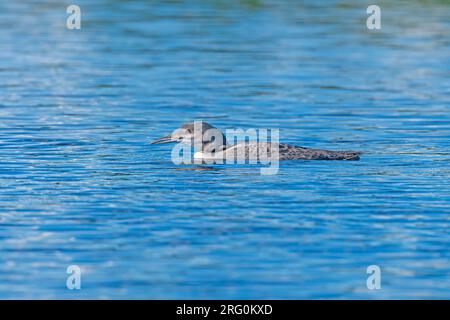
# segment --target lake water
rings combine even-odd
[[[446,1],[383,1],[381,31],[369,31],[366,26],[368,2],[360,1],[109,1],[105,0],[49,1],[1,1],[0,7],[0,298],[134,298],[311,299],[450,298],[450,3]],[[202,119],[222,128],[279,128],[281,141],[308,147],[364,151],[361,162],[283,161],[277,175],[262,176],[257,165],[215,165],[209,170],[188,170],[196,167],[172,164],[169,145],[151,146],[148,141],[169,133],[185,122]],[[75,3],[82,9],[82,30],[66,29],[66,6]],[[66,267],[77,264],[82,270],[82,290],[66,289]],[[366,285],[368,265],[381,267],[381,290],[369,290]]]

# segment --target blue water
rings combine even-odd
[[[0,298],[184,298],[305,298],[309,299],[450,298],[450,3],[446,1],[382,1],[382,30],[370,32],[366,27],[366,2],[352,1],[126,1],[99,0],[49,1],[1,1],[0,6]],[[171,163],[169,145],[151,146],[148,141],[169,133],[183,123],[203,119],[221,128],[280,128],[281,141],[309,147],[364,151],[361,162],[283,161],[278,175],[262,176],[258,166],[213,166],[207,171]],[[66,7],[74,2],[82,8],[82,30],[66,30]],[[75,264],[82,268],[82,290],[66,289],[66,267]],[[366,267],[377,264],[382,271],[381,290],[368,290]]]

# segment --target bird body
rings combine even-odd
[[[273,153],[278,152],[278,159],[281,160],[359,160],[360,152],[350,151],[336,151],[306,148],[292,145],[266,142],[248,142],[244,143],[239,143],[233,146],[229,146],[225,149],[214,153],[208,153],[201,151],[196,152],[193,159],[214,160],[224,159],[239,160],[259,160],[262,158],[271,158]]]
[[[336,151],[308,148],[281,143],[269,142],[259,142],[255,141],[243,142],[232,145],[227,145],[225,136],[220,130],[205,122],[200,122],[200,124],[186,124],[170,135],[156,140],[151,143],[155,144],[173,142],[188,143],[199,149],[194,155],[194,160],[214,160],[239,161],[248,160],[253,161],[277,158],[279,160],[359,160],[361,152],[349,151]]]

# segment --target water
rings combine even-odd
[[[82,10],[82,30],[65,29],[67,1],[1,1],[0,14],[0,298],[289,298],[368,298],[450,298],[450,183],[450,5],[448,1],[394,1],[382,3],[382,31],[369,31],[365,24],[367,2],[347,1],[135,1],[76,1]],[[277,176],[262,176],[257,166],[213,166],[211,170],[184,170],[170,161],[170,146],[151,146],[147,143],[194,119],[203,119],[221,128],[281,128],[281,141],[310,147],[364,151],[360,162],[284,161]],[[66,290],[66,267],[73,264],[82,267],[82,290]],[[382,269],[382,290],[366,289],[366,267],[377,264]]]

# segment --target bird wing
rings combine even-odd
[[[279,144],[279,150],[280,160],[359,160],[360,152],[348,151],[336,151],[316,149],[312,149],[296,146],[285,144]]]

